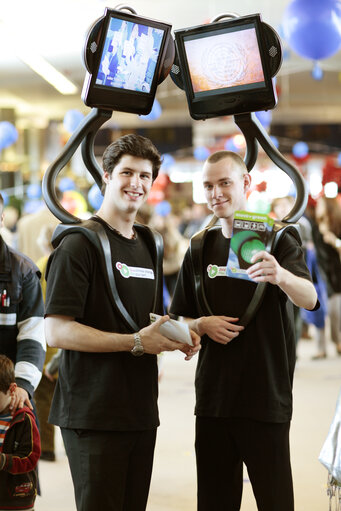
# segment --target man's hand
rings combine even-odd
[[[32,410],[34,408],[33,407],[30,401],[29,396],[26,390],[20,387],[16,387],[12,395],[10,407],[10,409],[13,413],[19,408],[23,408],[24,404],[25,405]]]
[[[188,361],[201,349],[201,345],[200,343],[201,339],[199,335],[195,332],[193,330],[189,329],[191,337],[193,344],[193,346],[191,346],[186,344],[184,345],[184,349],[181,349],[182,352],[186,354],[185,360]]]
[[[148,326],[140,330],[140,334],[143,346],[145,353],[154,354],[158,354],[164,351],[174,351],[178,349],[182,351],[187,354],[192,347],[186,344],[174,341],[169,339],[161,334],[159,331],[160,326],[164,323],[170,319],[168,315],[162,317]],[[194,351],[196,352],[199,348]]]
[[[275,285],[281,285],[283,278],[283,273],[285,270],[280,266],[275,257],[266,251],[260,251],[252,257],[251,262],[254,263],[247,271],[248,276],[255,282],[268,282]]]
[[[313,310],[317,302],[317,294],[314,286],[312,282],[302,277],[299,277],[282,267],[272,255],[265,251],[260,251],[252,257],[251,262],[254,263],[247,271],[250,278],[255,282],[268,282],[279,287],[295,305],[309,310]]]
[[[194,321],[195,329],[197,333],[201,336],[205,334],[209,336],[213,340],[218,343],[226,345],[228,343],[238,336],[241,331],[245,329],[243,326],[235,324],[239,319],[239,318],[228,317],[224,316],[204,316]]]

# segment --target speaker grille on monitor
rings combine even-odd
[[[271,46],[271,48],[269,50],[269,54],[271,57],[275,57],[278,53],[278,51],[276,47],[275,46]]]

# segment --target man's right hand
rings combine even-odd
[[[139,332],[144,350],[145,353],[154,354],[158,354],[165,351],[185,350],[189,345],[179,342],[173,341],[162,335],[159,331],[160,326],[171,318],[167,314],[150,325],[140,330]]]
[[[240,332],[244,330],[243,326],[235,324],[239,319],[239,318],[228,317],[224,316],[204,316],[193,321],[190,325],[200,336],[207,335],[214,341],[222,344],[226,344],[228,343],[238,336]]]

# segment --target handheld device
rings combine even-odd
[[[139,16],[134,11],[130,12],[106,8],[104,16],[95,22],[89,31],[84,50],[84,61],[87,71],[83,87],[82,98],[86,105],[90,107],[120,111],[145,115],[150,112],[154,101],[157,86],[168,75],[174,59],[174,43],[170,33],[171,25],[162,22]]]
[[[277,104],[277,97],[273,79],[280,67],[282,59],[281,43],[278,36],[272,27],[262,22],[260,14],[254,14],[183,29],[175,31],[176,58],[171,71],[171,77],[177,85],[185,90],[187,98],[190,114],[196,120],[228,115],[272,109]]]

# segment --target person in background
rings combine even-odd
[[[19,217],[19,212],[17,208],[10,205],[6,205],[3,209],[4,218],[1,230],[1,235],[5,241],[7,245],[14,249],[18,249],[17,234],[17,224]]]
[[[52,225],[57,226],[59,221],[49,210],[44,204],[38,211],[22,216],[17,223],[17,237],[18,249],[32,260],[36,261],[45,255],[42,249],[37,242],[42,227],[46,225]],[[57,191],[57,197],[59,198],[61,194]]]
[[[311,359],[318,360],[326,357],[326,334],[327,298],[326,284],[322,276],[318,265],[316,252],[313,239],[311,223],[306,216],[302,216],[297,222],[302,242],[302,247],[306,263],[312,278],[317,294],[320,305],[319,310],[310,311],[294,306],[296,333],[297,343],[302,336],[302,333],[305,338],[312,338],[307,336],[309,325],[314,325],[315,331],[316,354]],[[275,198],[272,202],[272,209],[277,219],[282,220],[291,210],[294,205],[295,199],[292,195],[279,198]]]
[[[35,500],[37,492],[37,479],[36,468],[40,454],[40,442],[39,433],[33,413],[29,407],[22,407],[13,412],[10,407],[16,391],[15,375],[13,362],[4,355],[0,355],[0,510],[17,509],[33,510]]]
[[[44,305],[39,277],[40,273],[37,267],[29,258],[7,245],[0,235],[0,294],[1,298],[0,307],[0,353],[4,354],[10,358],[15,365],[16,386],[11,405],[13,411],[24,406],[32,409],[31,401],[35,390],[41,378],[46,349],[43,318],[44,314]],[[0,193],[0,228],[3,221],[3,199]]]
[[[180,226],[180,232],[185,238],[189,239],[206,225],[207,219],[207,212],[208,214],[207,208],[205,204],[197,204],[195,202],[189,210],[188,213],[190,217],[187,221],[187,224],[183,226]]]
[[[315,211],[315,221],[312,219],[313,233],[313,237],[317,253],[318,262],[322,275],[326,281],[328,297],[328,313],[330,325],[330,337],[335,346],[337,353],[341,356],[341,264],[340,260],[341,234],[341,208],[337,198],[328,198],[321,196],[317,201]]]
[[[227,277],[226,270],[235,210],[246,210],[246,194],[250,187],[251,178],[243,161],[237,154],[227,151],[220,151],[211,155],[205,162],[202,176],[205,194],[209,209],[220,219],[221,229],[208,230],[201,252],[202,272],[201,289],[196,286],[192,265],[194,254],[188,249],[182,266],[169,313],[186,317],[191,328],[203,339],[196,372],[196,451],[198,486],[198,511],[236,511],[240,509],[243,484],[243,461],[247,468],[259,511],[294,511],[294,502],[289,443],[289,434],[292,411],[292,385],[296,354],[292,303],[312,310],[317,305],[317,296],[304,260],[302,249],[295,237],[289,231],[283,234],[273,255],[265,251],[256,252],[251,261],[252,265],[247,271],[250,281]],[[239,324],[239,319],[246,310],[254,293],[255,285],[260,282],[267,283],[264,298],[256,314],[245,328]],[[210,310],[200,298],[203,289]],[[212,277],[211,267],[217,267],[222,270]]]

